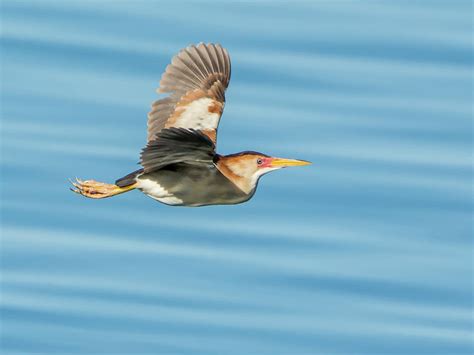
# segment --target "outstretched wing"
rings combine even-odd
[[[140,162],[144,169],[145,173],[160,169],[165,166],[177,163],[198,164],[213,164],[213,160],[215,153],[215,145],[208,136],[197,130],[181,128],[165,128],[158,133],[156,139],[148,143],[146,147],[142,150]]]
[[[192,45],[182,50],[172,59],[172,63],[167,67],[160,81],[159,93],[171,93],[168,97],[155,101],[152,105],[152,109],[148,116],[148,131],[147,138],[149,142],[154,140],[162,129],[172,127],[199,130],[215,143],[219,121],[223,111],[225,102],[225,91],[229,84],[231,73],[231,67],[230,58],[227,51],[218,44],[200,44],[196,46]]]

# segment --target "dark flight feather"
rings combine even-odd
[[[215,153],[215,146],[209,137],[198,130],[181,128],[164,129],[159,132],[154,140],[149,142],[146,147],[142,150],[140,164],[143,166],[145,174],[159,169],[165,166],[177,163],[198,164],[212,164]]]
[[[126,187],[134,184],[135,182],[136,184],[136,177],[140,175],[144,172],[144,169],[139,169],[115,181],[115,185],[116,185],[120,187]]]

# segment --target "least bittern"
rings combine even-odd
[[[169,96],[154,102],[148,117],[147,146],[142,150],[140,162],[142,168],[119,179],[113,185],[90,180],[83,181],[75,179],[73,191],[86,197],[98,199],[109,197],[135,189],[139,189],[147,195],[167,205],[182,206],[195,206],[242,203],[248,200],[254,195],[260,177],[269,172],[286,167],[308,165],[307,161],[272,157],[258,152],[248,151],[223,156],[216,153],[215,149],[218,125],[225,105],[225,91],[229,84],[231,73],[231,63],[227,50],[217,44],[201,44],[188,46],[172,59],[172,63],[168,65],[160,81],[159,93],[169,93]]]

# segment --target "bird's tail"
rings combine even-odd
[[[76,178],[76,181],[70,181],[74,188],[69,188],[74,192],[89,198],[98,199],[106,198],[130,191],[136,188],[136,182],[122,187],[118,186],[114,184],[109,184],[92,180],[87,180],[83,181]]]

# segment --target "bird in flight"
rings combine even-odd
[[[77,179],[71,182],[74,187],[72,191],[89,198],[98,199],[106,198],[137,189],[156,200],[168,205],[181,206],[225,205],[245,202],[254,196],[260,176],[269,172],[286,167],[308,165],[308,161],[272,157],[258,152],[248,151],[227,155],[220,155],[215,152],[218,125],[225,105],[225,92],[229,84],[231,73],[231,64],[228,51],[218,44],[206,44],[200,43],[181,50],[167,67],[161,78],[157,93],[169,93],[167,97],[155,101],[148,116],[147,131],[147,143],[141,152],[140,163],[142,168],[119,179],[113,184]]]

